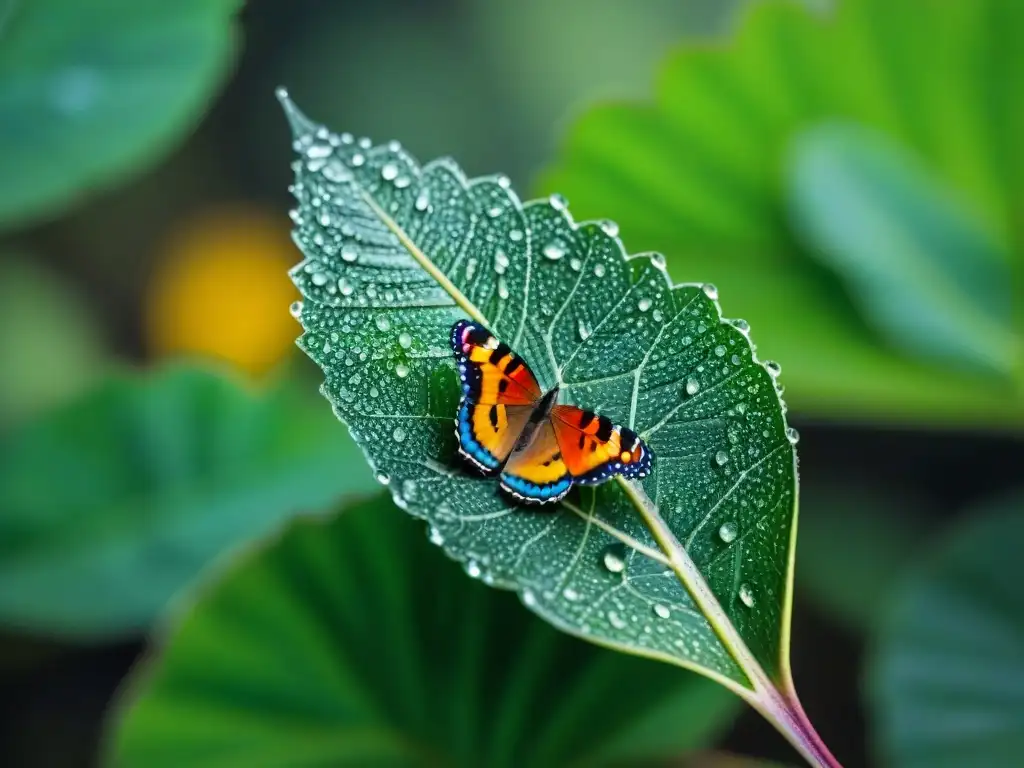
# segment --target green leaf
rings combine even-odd
[[[977,510],[936,549],[897,590],[886,610],[886,620],[869,660],[867,681],[878,749],[886,764],[899,768],[958,768],[973,765],[1000,768],[1019,765],[1024,748],[1024,698],[1021,694],[1024,675],[1024,594],[1020,587],[1020,542],[1024,536],[1024,493],[994,501]]]
[[[360,453],[339,425],[318,418],[312,403],[284,384],[265,392],[249,392],[232,380],[198,369],[175,367],[140,376],[113,378],[96,390],[3,438],[0,444],[0,622],[24,630],[86,638],[115,636],[144,629],[175,591],[191,579],[214,555],[234,545],[265,533],[295,513],[322,510],[344,496],[369,492],[374,485]]]
[[[907,566],[907,554],[919,548],[933,536],[935,526],[927,514],[925,502],[912,493],[898,489],[874,487],[867,479],[859,482],[848,478],[819,478],[813,483],[804,482],[800,490],[801,518],[796,573],[797,592],[847,629],[862,633],[875,626],[879,616],[879,596],[885,594]]]
[[[25,223],[60,211],[86,192],[111,185],[161,157],[197,123],[203,109],[227,73],[235,48],[233,22],[240,0],[179,0],[169,3],[139,3],[132,0],[8,0],[0,5],[0,173],[0,228]]]
[[[109,354],[92,307],[59,273],[45,267],[28,255],[1,253],[0,258],[0,430],[81,393],[96,381],[110,365]]]
[[[852,125],[826,125],[796,137],[791,170],[791,203],[800,228],[811,246],[811,252],[846,280],[852,299],[861,306],[862,314],[883,336],[910,355],[918,355],[1007,377],[1014,371],[1020,351],[1013,338],[1011,296],[1012,277],[1008,257],[956,199],[910,157],[885,137]]]
[[[202,590],[173,623],[162,654],[135,674],[132,699],[115,724],[108,763],[113,766],[338,766],[342,765],[593,766],[672,756],[707,743],[732,718],[739,700],[717,686],[694,675],[586,645],[553,630],[516,605],[510,595],[496,595],[468,579],[434,548],[424,546],[422,531],[382,497],[350,509],[328,521],[298,520],[277,540],[237,561]]]
[[[1017,368],[1017,394],[1009,393],[1004,376],[937,365],[902,354],[871,328],[839,279],[801,246],[787,212],[787,160],[798,135],[823,123],[838,120],[870,126],[920,158],[921,164],[975,214],[988,239],[1019,265],[1024,251],[1024,220],[1018,214],[1024,189],[1024,92],[1012,85],[1024,78],[1024,53],[1016,34],[1024,25],[1024,5],[1010,0],[934,4],[923,0],[842,0],[828,14],[815,14],[794,1],[770,0],[751,4],[727,46],[683,47],[665,63],[652,104],[598,106],[573,125],[559,160],[542,179],[541,189],[566,193],[579,216],[615,216],[633,248],[665,251],[673,275],[711,280],[756,329],[760,353],[785,361],[788,401],[800,411],[817,416],[1004,426],[1024,423],[1024,368]],[[983,301],[998,306],[998,294]]]
[[[522,205],[503,176],[468,181],[450,159],[421,166],[396,142],[378,146],[313,124],[281,93],[296,139],[296,240],[306,257],[291,273],[306,300],[293,308],[305,328],[299,344],[327,374],[323,390],[401,507],[430,522],[430,538],[487,583],[517,590],[526,605],[560,629],[598,643],[702,671],[768,710],[786,704],[775,689],[789,686],[788,636],[795,501],[795,432],[788,429],[772,372],[756,358],[744,328],[722,319],[713,285],[670,285],[660,255],[626,257],[612,223],[575,223],[558,197]],[[576,488],[565,501],[541,510],[513,505],[498,492],[497,483],[459,465],[453,426],[459,395],[450,338],[452,324],[465,316],[483,323],[526,358],[544,389],[559,385],[562,401],[591,407],[642,434],[656,456],[653,472],[642,484],[623,481]]]

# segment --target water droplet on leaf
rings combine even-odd
[[[611,544],[603,553],[602,561],[605,568],[612,573],[621,573],[625,568],[625,546],[622,544]]]
[[[733,522],[729,521],[722,524],[719,529],[719,536],[722,541],[728,544],[734,541],[738,534],[738,526]]]
[[[754,606],[755,601],[753,593],[750,587],[747,583],[744,583],[739,586],[738,596],[742,603],[749,608]]]

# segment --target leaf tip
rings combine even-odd
[[[291,99],[287,88],[280,86],[275,89],[275,95],[282,107],[284,111],[294,136],[298,137],[312,133],[315,129],[314,125],[299,109]]]

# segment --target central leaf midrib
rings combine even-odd
[[[758,662],[746,645],[727,612],[722,608],[701,571],[673,534],[654,503],[637,487],[619,474],[614,478],[625,491],[627,497],[666,555],[680,582],[722,646],[747,678],[746,682],[760,681],[760,685],[745,686],[741,682],[723,676],[695,662],[687,660],[690,666],[697,669],[703,674],[709,674],[742,696],[756,694],[758,687],[771,684]],[[393,233],[400,243],[423,268],[452,298],[454,302],[474,320],[489,328],[488,319],[451,280],[416,244],[408,234],[364,188],[357,186],[358,191],[364,201],[389,231]],[[604,530],[635,549],[632,544],[624,541],[622,537],[633,539],[609,524]],[[672,540],[666,541],[656,532],[660,526]],[[624,644],[620,646],[634,654],[638,650]],[[607,645],[619,645],[611,641],[603,641]]]

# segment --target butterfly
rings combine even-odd
[[[563,498],[574,484],[598,484],[617,474],[633,479],[647,476],[653,467],[653,454],[634,431],[614,424],[606,417],[571,405],[557,404],[558,387],[544,394],[526,362],[480,324],[461,319],[452,328],[451,339],[462,386],[456,429],[460,454],[486,476],[498,475],[501,488],[519,501],[530,503],[551,503]]]

